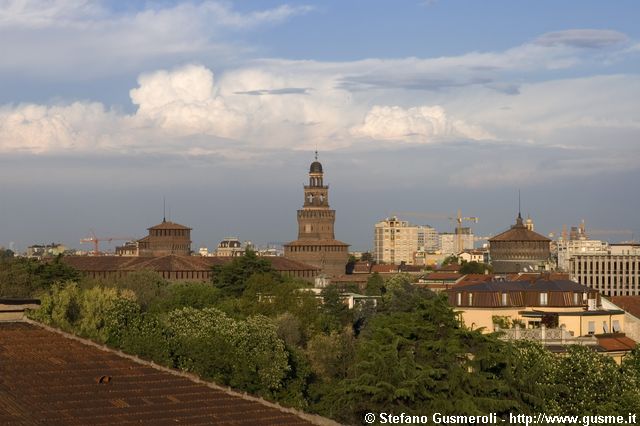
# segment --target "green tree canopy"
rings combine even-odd
[[[212,283],[216,288],[220,289],[222,296],[240,297],[246,288],[247,282],[251,276],[257,273],[275,273],[274,269],[269,261],[263,258],[258,257],[254,251],[247,249],[244,255],[235,258],[230,262],[224,265],[217,265],[213,267]]]

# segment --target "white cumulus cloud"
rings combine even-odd
[[[367,113],[362,124],[353,128],[352,133],[356,136],[382,140],[402,140],[428,143],[449,138],[462,138],[478,140],[493,138],[490,134],[477,126],[468,124],[461,120],[450,119],[442,106],[428,106],[412,107],[407,109],[397,106],[374,106]]]

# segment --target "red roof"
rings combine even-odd
[[[199,380],[194,376],[158,366],[55,330],[26,323],[0,323],[0,340],[2,347],[0,354],[0,375],[2,382],[0,389],[0,425],[37,424],[94,425],[129,424],[174,424],[299,425],[312,424],[300,416],[318,421],[318,417],[302,414],[296,415],[293,411]]]
[[[613,296],[608,299],[616,305],[628,312],[635,317],[640,318],[640,296]]]
[[[392,273],[397,272],[399,267],[397,265],[389,264],[375,264],[377,265],[372,265],[371,270],[372,273],[376,272],[381,273]]]
[[[628,337],[623,336],[621,337],[598,337],[598,345],[607,351],[630,351],[636,347],[636,342]]]
[[[165,271],[209,271],[213,265],[222,265],[232,261],[234,257],[211,257],[166,255],[157,257],[98,256],[66,256],[62,258],[63,262],[82,272],[97,271],[133,271],[142,270]],[[288,271],[307,271],[311,270],[318,271],[317,267],[283,257],[262,257],[270,262],[275,270],[279,272]]]
[[[150,230],[152,229],[156,230],[158,229],[187,230],[191,230],[192,228],[176,223],[168,221],[162,221],[164,222],[146,229]]]
[[[438,272],[434,272],[424,276],[423,279],[428,280],[453,280],[453,281],[457,280],[462,277],[462,275],[457,273]]]
[[[452,263],[444,266],[442,266],[436,271],[441,272],[458,272],[460,269],[461,267],[462,266],[456,263]]]

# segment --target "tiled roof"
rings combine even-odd
[[[62,258],[62,261],[80,271],[132,271],[143,270],[166,271],[209,271],[213,265],[222,265],[232,261],[234,257],[211,257],[166,255],[157,257],[136,257],[114,256],[67,256]],[[299,271],[318,270],[318,268],[304,263],[282,257],[263,257],[262,259],[268,260],[276,271]]]
[[[157,225],[151,227],[146,229],[152,230],[151,229],[157,230],[158,229],[187,230],[191,230],[192,228],[176,223],[168,221],[163,221],[163,222]]]
[[[306,240],[300,239],[284,244],[285,248],[287,246],[348,246],[350,245],[341,241],[333,239],[319,240],[311,240],[313,239]]]
[[[458,272],[460,269],[461,267],[462,266],[456,263],[452,263],[441,267],[436,271],[441,272]]]
[[[613,296],[608,298],[614,304],[628,312],[635,317],[640,318],[640,296]]]
[[[204,382],[193,376],[157,366],[54,330],[27,323],[0,323],[0,425],[62,425],[173,424],[205,425],[220,424],[253,425],[301,425],[330,421],[303,414],[296,415],[293,411]],[[100,383],[100,377],[109,377],[108,383]]]
[[[424,280],[452,280],[454,281],[462,277],[462,275],[458,273],[444,272],[435,272],[428,274],[423,277]]]
[[[375,264],[377,265],[372,265],[371,270],[372,273],[376,272],[381,273],[392,273],[397,272],[399,267],[397,265],[389,264]]]
[[[636,346],[636,342],[633,340],[625,336],[619,337],[598,337],[598,345],[607,351],[628,351],[634,349]]]
[[[523,227],[514,227],[493,237],[489,239],[489,242],[496,241],[546,241],[548,242],[552,240],[542,235]]]

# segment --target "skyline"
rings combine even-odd
[[[522,213],[535,219],[536,231],[546,234],[585,219],[589,228],[640,231],[636,212],[640,207],[636,183],[640,181],[638,100],[640,96],[640,32],[633,21],[640,8],[634,1],[618,1],[614,7],[596,2],[538,2],[535,8],[510,2],[418,1],[390,4],[383,2],[184,2],[162,1],[122,7],[117,1],[0,1],[0,81],[0,245],[62,242],[74,247],[93,228],[97,235],[143,235],[146,228],[162,221],[162,197],[166,197],[173,221],[194,227],[194,248],[215,246],[222,238],[233,235],[259,243],[295,239],[295,211],[302,206],[302,185],[316,148],[331,186],[330,205],[337,211],[336,237],[363,251],[371,247],[374,223],[398,210],[453,215],[458,209],[481,220],[473,228],[477,235],[493,235],[512,225],[517,214],[517,190],[522,189]],[[434,222],[429,224],[444,232],[450,224]]]

